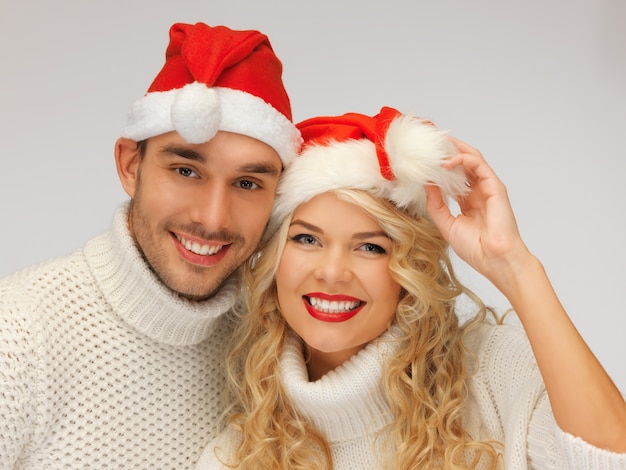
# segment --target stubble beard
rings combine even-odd
[[[188,264],[185,269],[192,275],[181,275],[177,273],[176,268],[171,266],[166,252],[158,240],[157,233],[169,233],[166,227],[158,227],[153,229],[150,224],[150,218],[142,209],[141,199],[138,194],[131,200],[128,217],[128,222],[131,235],[138,250],[148,266],[160,282],[180,297],[194,301],[201,301],[209,299],[219,290],[222,285],[239,267],[245,260],[247,256],[231,261],[227,266],[221,265],[210,268],[205,268]],[[199,280],[206,276],[207,270],[212,270],[217,276],[209,281]],[[240,237],[234,237],[234,245],[244,245]]]

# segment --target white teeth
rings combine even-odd
[[[361,301],[332,301],[311,297],[309,297],[309,302],[316,310],[327,313],[341,313],[349,311],[355,309],[361,305]]]
[[[197,242],[192,242],[178,235],[176,235],[177,238],[182,245],[188,250],[196,254],[201,255],[214,255],[222,249],[224,245],[202,245]]]

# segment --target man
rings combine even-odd
[[[200,24],[173,24],[164,66],[146,93],[130,110],[127,127],[114,148],[118,175],[131,200],[117,210],[110,230],[88,242],[85,247],[67,257],[22,270],[0,281],[0,465],[1,469],[81,468],[128,468],[191,469],[205,445],[219,430],[220,396],[223,380],[222,352],[230,330],[227,313],[239,295],[235,271],[255,249],[267,224],[281,167],[297,154],[301,139],[291,120],[290,103],[281,80],[282,68],[266,36],[256,31],[237,31]]]

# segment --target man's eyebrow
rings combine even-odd
[[[271,175],[279,175],[282,169],[276,165],[272,163],[266,162],[252,162],[243,165],[238,168],[238,171],[244,173],[268,174]]]
[[[206,158],[201,154],[187,147],[181,146],[174,144],[168,144],[161,148],[161,154],[174,154],[187,159],[204,163],[206,162]]]
[[[183,158],[203,163],[207,163],[207,158],[202,154],[187,147],[174,144],[166,144],[161,150],[161,154],[173,154]],[[240,166],[237,170],[243,173],[278,175],[282,172],[282,168],[271,162],[251,162]]]

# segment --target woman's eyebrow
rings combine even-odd
[[[389,239],[390,237],[383,231],[370,231],[368,232],[361,232],[353,234],[353,238],[360,239],[364,239],[378,237],[383,237]]]
[[[380,230],[381,231],[374,231],[358,232],[353,234],[351,238],[360,239],[365,239],[379,237],[390,238],[384,231]],[[304,221],[300,219],[295,219],[290,223],[290,227],[295,225],[299,225],[311,231],[323,234],[324,233],[322,229],[314,225]]]
[[[299,219],[295,219],[290,223],[290,227],[296,225],[300,225],[309,230],[314,232],[323,233],[322,229],[314,225]]]

